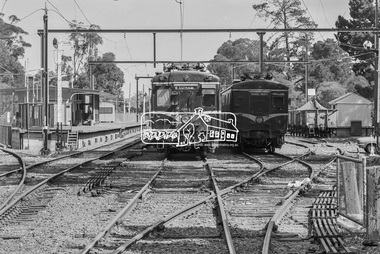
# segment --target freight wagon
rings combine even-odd
[[[291,135],[303,136],[308,137],[331,137],[336,131],[336,124],[337,110],[329,109],[322,107],[316,100],[310,101],[303,106],[295,110],[290,110],[288,119],[289,121],[289,131]]]

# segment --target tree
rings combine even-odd
[[[348,92],[353,92],[358,94],[370,100],[373,100],[374,89],[373,85],[370,85],[370,84],[367,79],[366,79],[362,76],[351,75],[343,84],[345,88],[346,88]]]
[[[324,82],[320,84],[319,84],[316,89],[316,98],[319,103],[323,106],[329,108],[331,106],[327,103],[345,94],[347,91],[346,89],[342,87],[342,85],[337,82]]]
[[[257,12],[258,17],[262,18],[266,21],[268,19],[270,20],[270,24],[273,24],[273,28],[282,28],[286,29],[297,28],[314,28],[318,26],[305,15],[307,11],[301,7],[301,0],[295,0],[291,1],[287,0],[269,0],[265,3],[252,5],[253,9]],[[298,57],[299,49],[304,46],[313,38],[312,33],[307,33],[307,42],[304,35],[297,34],[293,32],[284,32],[275,38],[269,47],[271,54],[276,53],[276,55],[272,55],[272,58],[285,58],[288,62],[293,57]]]
[[[256,61],[259,59],[259,42],[245,38],[241,38],[234,41],[230,40],[222,44],[222,46],[218,48],[217,53],[214,57],[213,61],[237,61],[241,60]],[[209,70],[217,75],[221,78],[221,83],[226,86],[232,84],[233,78],[238,78],[242,75],[248,75],[253,73],[258,72],[258,64],[234,64],[232,67],[230,63],[210,63],[208,66],[208,70]]]
[[[97,46],[103,43],[102,37],[96,33],[88,32],[84,32],[82,33],[74,33],[70,34],[69,38],[73,43],[74,54],[73,59],[73,70],[74,80],[77,80],[77,77],[80,73],[87,72],[86,65],[86,60],[95,60],[98,56],[98,50]],[[69,24],[70,28],[77,30],[83,30],[83,23],[74,20]],[[101,28],[97,25],[91,24],[89,30],[98,30]],[[85,84],[79,84],[79,86],[85,86]]]
[[[95,77],[96,85],[95,83],[95,88],[114,95],[120,95],[122,86],[124,82],[124,74],[118,66],[113,63],[108,64],[99,64],[95,66],[93,70],[93,74]],[[114,61],[115,57],[114,53],[110,52],[104,54],[99,60],[104,61]]]
[[[339,42],[342,49],[348,53],[351,57],[355,58],[358,62],[354,64],[352,69],[356,75],[360,75],[365,77],[371,83],[374,79],[374,75],[377,75],[373,68],[376,55],[370,50],[363,48],[363,43],[367,40],[374,42],[374,34],[361,32],[338,32],[335,36]],[[353,19],[347,20],[343,16],[339,15],[335,24],[337,28],[351,29],[352,28],[368,28],[375,27],[375,7],[372,0],[350,0],[349,4],[350,8],[350,15]]]
[[[341,49],[338,44],[335,40],[329,38],[324,41],[319,41],[313,44],[310,56],[311,60],[309,61],[311,62],[309,70],[309,81],[310,87],[316,87],[320,83],[328,81],[336,81],[342,83],[350,76],[352,64],[348,54]]]
[[[25,52],[25,47],[29,47],[32,45],[24,41],[22,35],[27,34],[23,29],[15,25],[19,20],[15,15],[11,15],[9,18],[10,23],[5,22],[1,17],[0,20],[0,81],[9,85],[17,87],[24,85],[24,77],[25,73],[23,67],[18,60],[19,57],[23,57]]]

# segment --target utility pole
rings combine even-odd
[[[260,51],[259,56],[259,66],[260,66],[259,70],[260,74],[262,74],[264,70],[263,52],[263,35],[266,33],[264,32],[260,32],[256,33],[258,34],[260,38],[259,47]]]
[[[128,107],[128,112],[130,116],[131,110],[131,83],[129,83],[129,98],[128,102],[129,100]]]
[[[379,46],[380,42],[379,41],[379,37],[377,31],[373,34],[375,35],[374,39],[375,51],[374,56],[375,54],[375,69],[377,73],[376,73],[375,77],[374,96],[374,117],[375,115],[374,127],[376,138],[376,143],[378,148],[379,144],[379,118],[380,120],[379,111],[379,59]],[[377,30],[378,26],[378,0],[376,0],[375,3],[375,27]],[[377,51],[377,56],[376,53],[376,49]]]
[[[305,88],[306,102],[308,102],[308,37],[306,33],[305,36],[305,62],[306,60],[305,67]]]
[[[57,98],[57,122],[58,126],[62,121],[61,119],[62,113],[62,72],[61,68],[62,64],[62,59],[61,41],[58,39],[54,38],[53,43],[54,48],[56,48],[57,52]]]
[[[42,128],[43,136],[43,147],[40,151],[42,155],[47,155],[50,153],[50,149],[48,147],[48,143],[49,121],[49,113],[48,115],[49,110],[48,105],[49,107],[49,91],[48,68],[48,56],[47,52],[48,46],[48,17],[46,3],[45,6],[45,12],[43,17],[44,29],[42,39],[42,63],[43,71],[42,75],[43,87],[43,129]]]
[[[152,79],[152,77],[148,75],[149,76],[137,76],[136,74],[135,78],[136,80],[136,121],[139,122],[138,107],[139,109],[138,104],[138,83],[139,79],[145,79],[143,78]]]

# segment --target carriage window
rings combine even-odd
[[[166,88],[162,87],[159,87],[157,91],[157,105],[158,107],[163,106],[169,106],[170,104],[170,90]]]

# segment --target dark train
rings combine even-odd
[[[155,144],[159,150],[165,152],[165,156],[169,157],[171,153],[180,152],[199,152],[202,157],[206,156],[207,152],[214,152],[216,139],[208,136],[212,124],[218,124],[213,117],[220,111],[220,78],[206,71],[205,66],[198,64],[191,65],[187,64],[181,66],[172,64],[165,66],[163,73],[156,73],[152,80],[151,112],[145,114],[141,120],[150,127],[143,131],[143,141],[146,143]]]
[[[247,79],[235,82],[221,93],[222,107],[223,112],[229,111],[235,114],[237,118],[237,128],[239,131],[238,141],[239,147],[243,150],[248,147],[259,148],[265,148],[270,152],[274,152],[276,148],[281,148],[284,142],[284,137],[287,131],[288,121],[288,87],[278,82],[267,79]]]

